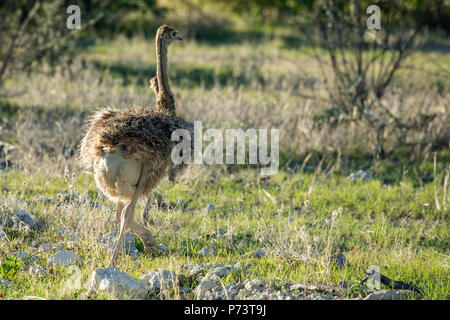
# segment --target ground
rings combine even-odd
[[[169,299],[194,298],[198,280],[189,273],[195,265],[232,266],[239,262],[243,267],[228,273],[220,280],[225,287],[256,279],[265,281],[276,290],[300,283],[331,286],[346,284],[349,290],[339,298],[365,298],[360,281],[366,277],[364,270],[375,264],[389,278],[412,284],[422,290],[424,299],[448,299],[450,295],[448,260],[449,254],[448,150],[440,151],[413,161],[401,155],[385,160],[375,159],[362,152],[349,151],[340,158],[337,153],[324,153],[326,145],[341,143],[344,137],[326,132],[313,132],[312,119],[323,104],[320,99],[312,99],[320,74],[307,48],[288,48],[275,41],[255,45],[251,43],[209,45],[187,41],[183,45],[170,47],[169,56],[170,71],[179,114],[189,120],[202,120],[208,128],[281,128],[280,172],[272,176],[262,177],[258,168],[248,166],[194,165],[175,183],[164,181],[158,189],[166,204],[160,208],[152,207],[147,221],[142,216],[146,198],[140,201],[136,210],[136,219],[150,229],[158,241],[169,247],[171,255],[144,254],[142,243],[137,239],[138,257],[121,254],[119,269],[136,279],[158,269],[172,270],[181,276],[182,293],[176,290],[162,296]],[[138,39],[99,42],[72,64],[72,73],[56,70],[53,74],[24,76],[8,83],[12,87],[22,84],[27,93],[1,102],[0,140],[6,143],[0,151],[0,219],[5,236],[1,240],[0,255],[3,259],[0,277],[14,284],[0,287],[2,297],[9,298],[37,297],[55,299],[85,299],[86,285],[92,272],[107,265],[111,254],[97,238],[119,229],[114,217],[114,205],[99,192],[89,171],[79,168],[75,151],[83,133],[83,124],[91,112],[101,106],[152,105],[153,97],[146,80],[155,74],[153,41]],[[443,81],[434,75],[437,69],[430,61],[435,58],[448,66],[448,54],[437,52],[418,52],[411,56],[417,68],[399,74],[397,84],[400,88],[423,87],[413,76],[418,69],[425,70],[430,83]],[[65,247],[78,255],[77,270],[50,266],[47,259],[57,250]],[[37,217],[36,225],[30,229],[13,221],[12,217],[20,209]],[[17,266],[6,257],[24,250],[40,259]],[[28,271],[30,263],[46,269],[49,275],[34,278]],[[67,284],[74,272],[80,274],[81,286],[75,288]],[[75,239],[62,234],[60,228],[70,228],[76,231]],[[347,260],[341,266],[333,259],[340,252]],[[109,295],[103,292],[90,298],[109,299]],[[310,151],[319,143],[322,147],[320,152]],[[45,243],[50,244],[48,250],[38,249]],[[255,251],[264,249],[260,258]],[[414,293],[407,298],[421,298]],[[202,255],[207,248],[211,255]]]

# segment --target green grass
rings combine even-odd
[[[432,182],[416,189],[407,179],[386,187],[379,180],[352,182],[341,175],[326,176],[301,173],[289,174],[283,170],[268,180],[260,181],[255,170],[241,170],[230,176],[210,167],[203,176],[192,180],[185,179],[176,184],[166,182],[159,188],[167,203],[175,203],[179,200],[187,201],[189,210],[173,209],[152,211],[153,224],[148,225],[159,241],[169,246],[173,252],[170,256],[151,256],[144,254],[137,260],[123,254],[120,259],[121,270],[137,278],[150,271],[161,268],[168,268],[184,274],[181,265],[211,262],[242,262],[248,272],[232,274],[223,280],[225,284],[256,278],[263,278],[274,283],[301,282],[336,284],[344,280],[355,285],[365,276],[363,270],[374,264],[382,267],[382,273],[394,279],[414,284],[423,290],[425,299],[449,299],[448,261],[449,235],[449,212],[438,211],[434,204],[434,188]],[[118,229],[118,225],[112,222],[112,205],[98,196],[91,178],[80,173],[72,184],[61,178],[48,179],[38,175],[30,179],[15,170],[0,175],[0,183],[3,187],[0,196],[7,204],[14,197],[25,199],[26,206],[21,203],[1,208],[2,213],[13,212],[16,206],[25,207],[47,226],[24,237],[15,236],[3,255],[29,248],[32,239],[44,236],[54,243],[62,241],[55,230],[62,226],[76,227],[83,234],[74,251],[79,255],[81,277],[84,284],[94,269],[106,265],[109,257],[105,251],[94,244],[93,236]],[[4,296],[15,298],[30,296],[58,299],[76,299],[85,289],[70,290],[66,286],[71,273],[63,269],[51,271],[50,276],[37,281],[24,273],[12,277],[15,287],[2,291]],[[342,270],[326,264],[326,250],[331,253],[341,250],[351,264]],[[36,199],[38,195],[50,197],[71,189],[76,195],[75,199],[63,202],[39,203]],[[260,259],[247,257],[246,252],[266,247],[268,255]],[[196,253],[204,246],[217,252],[217,256],[199,258]],[[309,248],[319,254],[310,260],[298,258],[297,254]],[[332,229],[330,219],[333,211],[341,208],[342,212]],[[42,256],[37,264],[45,267],[48,254]],[[209,202],[216,208],[209,213],[204,209]],[[226,235],[222,238],[214,236],[218,230]],[[304,239],[299,239],[300,229],[304,229]],[[189,279],[184,279],[186,286],[193,286]],[[143,203],[139,203],[137,212],[141,212]],[[91,206],[92,202],[99,203],[99,207]],[[277,252],[278,246],[286,249]],[[263,191],[271,194],[271,200]],[[140,214],[136,217],[142,222]]]

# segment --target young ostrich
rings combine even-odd
[[[174,96],[170,88],[168,78],[167,52],[170,44],[182,38],[175,29],[164,25],[158,28],[156,36],[157,70],[157,82],[158,86],[156,102],[153,109],[138,107],[119,110],[106,108],[95,113],[89,123],[87,132],[81,143],[80,156],[83,165],[93,168],[95,181],[100,190],[116,203],[116,218],[120,225],[119,237],[110,262],[110,266],[115,266],[122,247],[125,234],[128,228],[142,239],[146,251],[164,251],[156,242],[152,234],[134,221],[134,208],[139,197],[149,195],[156,185],[167,174],[168,168],[171,175],[183,168],[184,165],[173,165],[171,159],[171,151],[175,143],[171,139],[172,131],[179,129],[186,129],[193,134],[193,125],[176,116]]]
[[[157,76],[155,76],[149,79],[149,84],[150,88],[154,91],[156,97],[158,94],[159,90],[159,86],[157,80]]]

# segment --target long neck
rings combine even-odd
[[[170,88],[168,77],[168,71],[167,54],[168,50],[167,45],[162,44],[162,38],[158,36],[156,43],[157,51],[157,78],[159,87],[159,91],[157,95],[156,104],[156,109],[173,114],[175,114],[175,107],[174,96]]]

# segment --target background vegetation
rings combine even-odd
[[[168,205],[166,209],[153,208],[151,222],[137,215],[175,254],[165,257],[144,254],[138,259],[123,255],[120,268],[136,277],[160,267],[183,272],[182,264],[245,262],[250,273],[234,274],[224,281],[231,283],[257,277],[276,282],[308,282],[335,285],[344,281],[356,285],[369,265],[378,264],[387,275],[419,286],[427,299],[449,299],[449,208],[450,112],[449,2],[445,0],[423,1],[267,1],[263,0],[199,1],[31,1],[19,0],[0,3],[0,212],[0,221],[6,221],[18,210],[26,210],[39,218],[39,229],[21,231],[5,224],[1,227],[8,240],[0,244],[0,254],[5,260],[0,278],[8,278],[17,285],[0,291],[5,297],[79,298],[83,290],[70,290],[64,286],[70,274],[52,269],[50,276],[37,281],[25,273],[27,264],[9,260],[12,253],[24,250],[39,256],[38,264],[46,268],[49,253],[39,252],[33,241],[45,237],[50,244],[65,240],[57,231],[62,227],[78,229],[80,238],[73,249],[81,257],[80,268],[85,280],[95,268],[106,265],[109,254],[96,243],[97,236],[118,229],[112,218],[114,207],[97,192],[91,174],[80,169],[75,154],[83,133],[83,124],[92,111],[106,105],[122,108],[137,105],[152,106],[154,99],[147,82],[156,72],[153,37],[158,26],[164,23],[174,26],[185,36],[183,43],[172,46],[169,53],[170,75],[180,117],[202,121],[206,128],[281,128],[280,173],[271,177],[259,177],[259,169],[251,166],[194,166],[176,185],[164,181],[159,190]],[[67,5],[76,3],[81,6],[82,30],[70,31],[65,26]],[[381,9],[381,30],[369,31],[365,25],[367,4],[378,4]],[[342,269],[335,268],[328,259],[340,251],[351,264]],[[246,253],[263,248],[268,252],[264,259],[251,258]],[[216,256],[200,258],[197,253],[204,246],[217,252]],[[334,211],[341,212],[336,223],[330,220]],[[213,203],[213,212],[204,208]],[[182,199],[187,206],[176,206]]]

